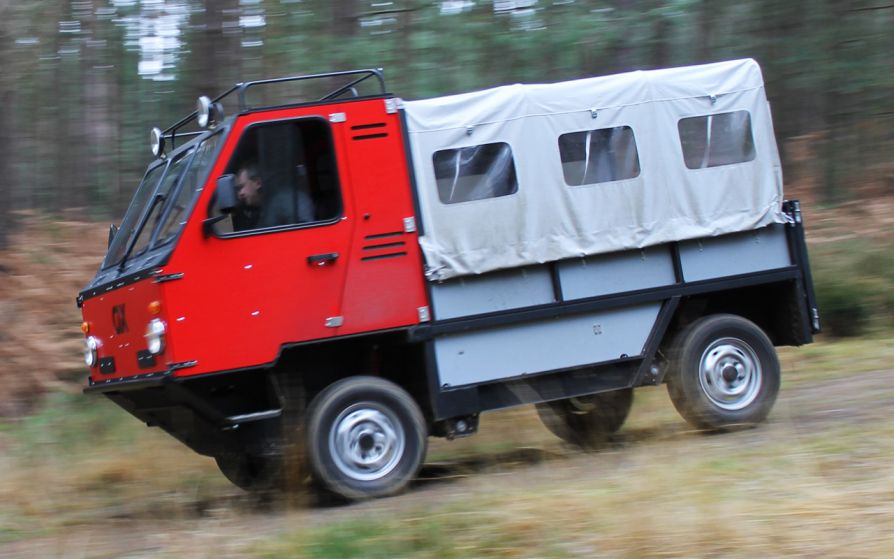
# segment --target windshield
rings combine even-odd
[[[148,170],[133,199],[109,248],[106,258],[103,263],[103,268],[116,264],[121,260],[127,245],[139,224],[141,217],[150,198],[163,174],[166,165],[162,164]]]
[[[138,255],[148,246],[152,232],[160,221],[165,202],[172,191],[181,175],[187,167],[188,160],[194,150],[190,150],[181,154],[168,165],[168,169],[158,187],[155,195],[150,205],[148,213],[142,221],[143,225],[137,232],[137,237],[130,251],[131,255]]]
[[[207,172],[212,162],[216,147],[223,134],[214,134],[196,148],[182,152],[165,164],[158,165],[148,172],[140,186],[116,236],[111,244],[102,268],[106,268],[121,263],[124,258],[138,255],[149,247],[154,247],[166,243],[175,237],[187,220],[191,203],[197,191],[201,190]]]

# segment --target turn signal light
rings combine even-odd
[[[161,310],[161,302],[156,300],[149,303],[148,307],[148,311],[150,315],[158,315]]]
[[[80,328],[83,334],[88,334],[90,330],[90,326],[88,322],[85,321],[81,324]]]

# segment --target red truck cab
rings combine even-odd
[[[427,306],[401,127],[392,97],[382,97],[249,112],[230,119],[166,155],[151,168],[143,182],[144,203],[138,195],[96,281],[101,287],[86,290],[81,299],[86,325],[97,341],[97,365],[90,370],[94,386],[174,370],[177,377],[273,364],[283,346],[372,331],[388,330],[418,323]],[[206,221],[215,211],[215,179],[226,174],[236,175],[244,165],[265,165],[262,191],[280,205],[291,203],[296,188],[307,190],[302,201],[315,206],[303,221],[294,212],[284,211],[279,222],[239,226],[235,213],[209,225]],[[157,353],[150,352],[145,336],[164,338]]]

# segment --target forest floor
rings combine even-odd
[[[23,213],[10,249],[0,253],[0,475],[0,557],[141,558],[318,557],[880,557],[894,551],[894,384],[892,323],[876,324],[867,337],[844,340],[820,338],[816,344],[782,351],[783,390],[767,425],[719,436],[693,431],[676,415],[662,387],[638,389],[631,418],[606,450],[589,454],[564,446],[544,430],[531,407],[484,415],[479,436],[452,442],[433,440],[421,478],[404,496],[347,506],[306,505],[252,498],[227,484],[210,459],[195,455],[157,429],[148,429],[104,399],[79,394],[86,375],[81,359],[80,316],[73,299],[95,271],[106,247],[104,226]],[[862,249],[867,241],[886,255],[894,242],[894,192],[825,210],[810,200],[809,190],[802,195],[814,268]]]

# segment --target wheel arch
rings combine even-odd
[[[321,392],[334,383],[353,376],[368,376],[384,378],[398,385],[410,394],[422,411],[426,421],[432,422],[431,404],[425,368],[424,349],[422,344],[407,341],[404,331],[377,333],[310,344],[300,344],[284,347],[273,369],[281,383],[300,383],[302,396],[305,405]]]
[[[811,341],[805,306],[800,303],[802,299],[802,291],[796,279],[779,282],[711,292],[683,298],[682,297],[660,345],[662,351],[666,351],[682,331],[688,326],[702,317],[719,314],[729,314],[739,316],[752,322],[765,332],[775,346],[801,345]]]

